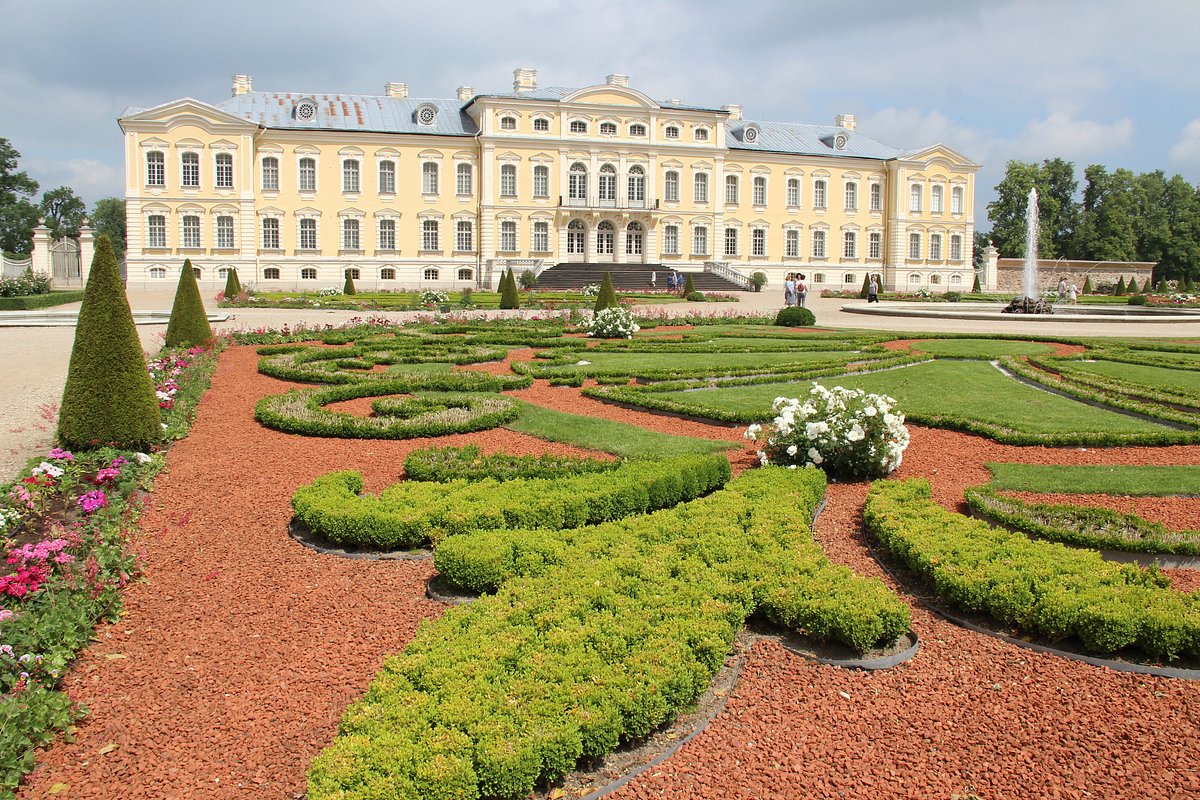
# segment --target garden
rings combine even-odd
[[[1190,742],[1200,735],[1200,348],[1196,341],[901,334],[774,324],[771,318],[640,319],[620,305],[542,320],[359,322],[340,327],[245,331],[215,338],[196,318],[191,270],[183,270],[168,340],[174,347],[137,362],[121,385],[140,400],[107,410],[68,380],[56,449],[37,459],[0,499],[7,563],[0,578],[0,789],[21,796],[448,798],[582,797],[608,786],[614,797],[1174,797],[1200,793]],[[77,340],[80,365],[105,358],[122,335],[107,327],[96,353]],[[136,405],[145,413],[118,433],[98,429]]]

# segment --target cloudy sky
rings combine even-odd
[[[458,84],[482,91],[509,91],[514,67],[536,67],[540,86],[588,86],[615,72],[632,75],[632,85],[656,98],[677,98],[700,105],[742,104],[748,119],[829,124],[836,113],[856,113],[861,133],[902,149],[943,142],[981,163],[976,224],[986,231],[986,206],[1008,160],[1064,157],[1081,169],[1092,162],[1141,172],[1159,169],[1200,183],[1200,58],[1194,37],[1200,29],[1200,1],[1184,0],[760,0],[749,4],[720,0],[531,0],[434,2],[209,0],[203,4],[134,0],[0,0],[0,131],[22,154],[21,165],[46,189],[69,184],[89,202],[122,193],[122,148],[116,118],[127,106],[151,106],[186,95],[213,103],[229,95],[232,73],[251,73],[257,90],[380,94],[386,81],[406,81],[413,97],[452,97]]]

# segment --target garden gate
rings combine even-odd
[[[63,238],[55,241],[49,247],[51,255],[52,277],[56,284],[69,284],[72,280],[77,281],[81,280],[79,244],[75,239]]]

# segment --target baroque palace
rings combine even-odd
[[[838,115],[831,126],[746,120],[740,106],[698,107],[675,100],[656,101],[629,86],[628,76],[609,75],[604,84],[577,89],[538,87],[536,70],[516,69],[512,92],[480,93],[463,85],[454,99],[410,99],[405,83],[387,83],[383,96],[254,92],[250,76],[234,75],[231,97],[212,105],[186,97],[148,109],[128,108],[118,121],[125,135],[128,282],[139,287],[176,279],[184,258],[190,258],[204,286],[218,287],[231,266],[245,284],[264,289],[339,287],[348,272],[362,289],[495,287],[504,268],[543,270],[562,263],[645,265],[646,270],[714,271],[738,282],[762,270],[774,289],[788,272],[804,272],[815,288],[859,288],[866,273],[880,274],[886,288],[970,289],[972,282],[974,178],[979,165],[941,144],[903,152],[860,134],[853,115]]]

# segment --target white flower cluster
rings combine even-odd
[[[854,480],[884,476],[898,468],[910,439],[902,414],[894,413],[895,399],[883,395],[869,394],[860,389],[848,389],[838,386],[830,389],[815,383],[806,399],[777,397],[772,405],[777,417],[766,426],[755,424],[746,429],[745,437],[760,442],[759,458],[762,464],[777,464],[792,467],[812,465],[822,467],[834,478]]]
[[[448,302],[448,296],[445,292],[436,290],[429,290],[422,292],[420,298],[421,304],[429,305],[432,304],[443,304]]]
[[[21,521],[21,515],[16,509],[0,507],[0,534],[5,534],[9,531],[15,529],[16,525]]]
[[[598,297],[600,290],[600,284],[589,284],[582,287],[581,292],[585,297]]]
[[[317,293],[317,297],[323,297],[336,296],[342,293],[341,289],[329,287],[320,289]]]
[[[56,479],[61,477],[64,473],[64,469],[44,460],[36,467],[31,470],[31,474],[45,474]]]
[[[613,307],[602,309],[594,314],[587,324],[588,335],[598,338],[631,338],[640,328],[635,322],[631,311],[624,308]]]

